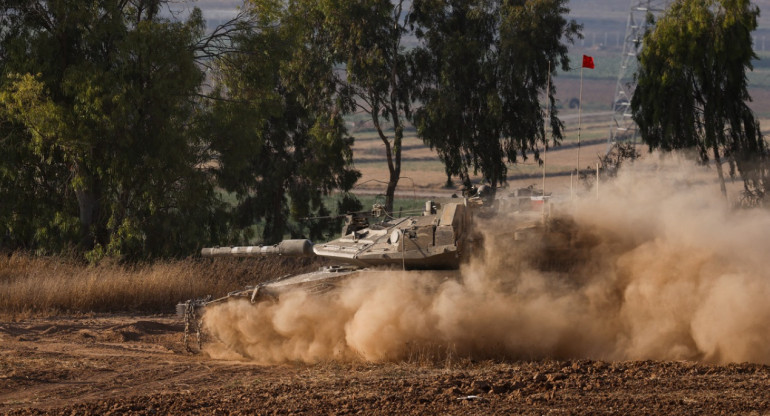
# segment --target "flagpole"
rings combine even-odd
[[[582,103],[583,81],[583,70],[584,66],[581,65],[580,78],[580,87],[578,107],[578,136],[577,147],[576,168],[576,172],[579,179],[580,157],[581,136],[582,124]]]
[[[551,64],[549,60],[548,65],[547,88],[546,95],[546,99],[547,103],[546,110],[546,123],[544,133],[545,134],[544,141],[543,164],[542,191],[542,213],[543,219],[545,222],[546,188],[546,168],[548,137],[548,127],[550,123],[550,79],[551,75],[550,70]]]

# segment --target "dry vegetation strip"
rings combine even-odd
[[[104,312],[173,312],[175,303],[188,299],[203,297],[207,295],[222,296],[233,290],[287,273],[315,268],[317,265],[310,261],[299,262],[281,258],[237,259],[220,259],[214,260],[194,259],[160,262],[153,264],[126,266],[107,263],[91,266],[62,258],[36,257],[21,253],[0,255],[0,314],[36,314]]]

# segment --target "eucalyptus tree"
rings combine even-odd
[[[562,17],[568,12],[565,0],[413,0],[364,0],[358,1],[320,0],[254,1],[259,16],[272,25],[292,28],[310,47],[302,51],[338,68],[334,78],[323,78],[335,92],[340,112],[363,111],[368,115],[382,144],[389,174],[386,192],[386,210],[390,211],[402,169],[402,145],[406,123],[414,121],[423,140],[438,150],[448,173],[468,177],[469,168],[482,171],[487,179],[495,183],[505,180],[505,165],[532,150],[538,156],[538,144],[545,142],[545,120],[541,112],[540,95],[545,93],[547,81],[559,65],[568,68],[567,47],[561,40],[571,41],[578,33],[579,25]],[[557,117],[551,117],[551,125],[555,142],[562,138],[562,126]],[[416,38],[421,43],[408,49],[404,40]],[[318,82],[306,77],[298,81]],[[553,101],[553,91],[547,99]]]
[[[6,243],[44,250],[58,250],[71,243],[88,252],[91,259],[112,255],[134,258],[150,255],[188,255],[201,241],[221,232],[217,212],[221,208],[206,172],[198,168],[206,160],[205,147],[191,123],[201,106],[195,99],[205,75],[195,61],[195,49],[204,34],[204,21],[198,8],[183,22],[160,16],[166,2],[157,0],[92,0],[74,2],[59,0],[11,0],[0,3],[0,72],[0,123],[4,152],[0,160],[0,190]],[[39,205],[30,211],[27,196]]]
[[[405,127],[412,115],[412,104],[416,86],[410,51],[404,45],[404,38],[411,34],[407,24],[411,3],[404,0],[365,0],[352,2],[343,0],[323,0],[318,2],[318,7],[323,11],[324,19],[322,26],[328,31],[335,60],[344,66],[344,77],[340,78],[339,96],[348,100],[348,104],[367,114],[371,120],[383,147],[389,174],[385,194],[385,211],[392,212],[395,193],[402,171],[402,147]]]
[[[391,212],[396,188],[400,178],[402,163],[401,156],[405,125],[410,118],[414,83],[409,64],[409,53],[403,45],[403,39],[408,33],[405,21],[409,2],[402,0],[363,0],[357,1],[335,0],[307,0],[265,1],[253,0],[254,10],[266,24],[280,26],[298,37],[308,47],[296,52],[291,67],[296,73],[312,74],[316,77],[300,76],[295,80],[306,85],[325,83],[326,91],[334,94],[336,107],[341,115],[359,111],[368,115],[381,142],[389,173],[385,196],[386,211]],[[322,76],[309,67],[308,63],[324,68],[329,76]],[[328,72],[330,64],[336,71]]]
[[[461,176],[467,184],[470,173],[479,173],[494,186],[505,182],[508,163],[516,163],[530,152],[539,160],[540,150],[551,141],[557,145],[563,137],[563,126],[555,106],[555,90],[549,81],[559,68],[569,70],[568,44],[580,35],[580,27],[575,21],[564,18],[569,13],[566,0],[415,0],[409,22],[421,44],[415,52],[414,60],[420,87],[417,96],[422,106],[415,111],[414,120],[420,137],[440,154],[448,174]],[[552,116],[547,120],[541,99],[544,95]]]
[[[321,238],[333,232],[321,223],[311,222],[308,228],[291,225],[289,219],[299,220],[311,216],[327,216],[331,211],[323,204],[323,197],[335,190],[348,191],[360,175],[352,166],[352,138],[347,133],[342,116],[345,110],[338,94],[334,62],[330,55],[328,34],[314,29],[322,16],[312,2],[297,2],[253,1],[244,8],[248,20],[242,22],[243,30],[232,39],[231,51],[218,57],[216,61],[220,73],[218,97],[206,124],[205,135],[210,138],[214,158],[210,168],[222,188],[236,196],[235,225],[241,229],[262,221],[261,240],[270,244],[281,240],[285,233]],[[349,195],[344,193],[342,203],[356,205]],[[350,205],[338,207],[345,212]]]
[[[703,163],[714,160],[722,193],[727,194],[722,166],[723,160],[730,162],[731,174],[736,166],[742,174],[747,192],[763,197],[768,188],[766,167],[767,145],[761,134],[759,123],[747,103],[751,100],[747,83],[747,70],[752,70],[752,60],[757,59],[752,47],[751,32],[756,29],[759,9],[748,0],[676,0],[644,38],[645,47],[639,57],[638,82],[631,105],[634,119],[639,126],[641,136],[651,150],[695,149]]]

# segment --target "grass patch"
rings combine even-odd
[[[290,273],[298,273],[315,269],[321,264],[319,260],[272,257],[245,259],[191,259],[133,266],[121,266],[107,261],[92,267],[61,257],[36,257],[23,253],[0,255],[0,315],[51,315],[61,313],[119,312],[172,313],[177,302],[209,295],[219,297],[238,289]]]
[[[275,257],[202,259],[193,258],[127,266],[106,260],[94,266],[64,257],[37,257],[27,253],[0,253],[0,316],[45,316],[58,314],[135,312],[148,313],[173,313],[177,302],[209,296],[221,297],[232,291],[289,274],[295,274],[315,270],[328,261],[323,259]],[[394,212],[398,215],[419,215],[424,205],[424,199],[399,198],[394,203]],[[369,210],[374,203],[384,203],[384,196],[358,195],[364,210]],[[330,195],[323,201],[330,207],[334,207],[340,195]]]

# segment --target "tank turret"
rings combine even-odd
[[[466,242],[471,218],[465,203],[449,203],[440,208],[430,200],[426,205],[423,215],[389,219],[378,223],[370,223],[365,215],[358,214],[348,215],[340,238],[327,242],[314,245],[310,240],[286,240],[271,246],[219,247],[201,249],[201,254],[206,257],[243,257],[273,255],[299,257],[318,256],[357,267],[392,266],[407,269],[458,269]]]

